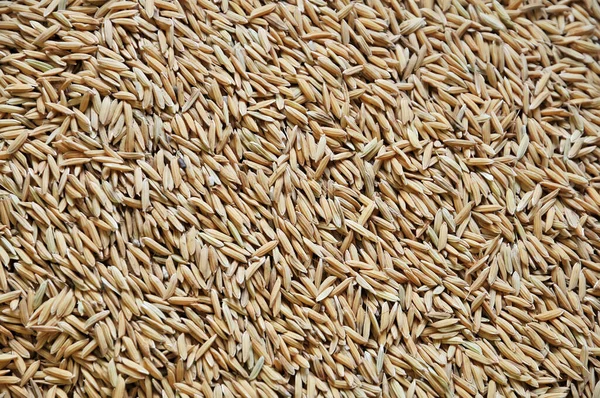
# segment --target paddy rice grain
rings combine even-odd
[[[276,2],[228,0],[19,0],[0,3],[0,394],[9,397],[399,397],[600,397],[600,254],[600,152],[600,7],[596,1],[438,0],[290,0]]]

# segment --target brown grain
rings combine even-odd
[[[295,0],[272,2],[261,0],[108,0],[0,1],[0,395],[19,397],[497,397],[600,397],[600,299],[600,165],[598,148],[600,124],[600,8],[597,2],[462,0]]]

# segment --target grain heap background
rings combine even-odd
[[[450,397],[598,397],[600,361],[599,153],[600,115],[600,7],[597,1],[363,0],[291,0],[282,2],[185,0],[94,1],[88,0],[0,1],[0,394],[6,397]]]

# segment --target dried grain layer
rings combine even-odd
[[[0,397],[138,397],[353,398],[376,397],[600,397],[600,137],[600,7],[597,0],[284,0],[17,0],[0,2]]]

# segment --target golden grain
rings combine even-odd
[[[3,1],[0,36],[0,394],[5,396],[182,397],[275,397],[600,396],[598,315],[600,308],[598,141],[600,121],[600,53],[597,3],[402,0],[332,1],[149,0],[107,1]]]

